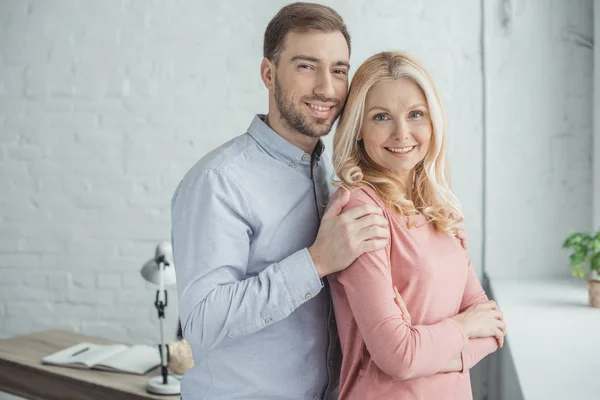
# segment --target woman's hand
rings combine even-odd
[[[395,302],[398,306],[400,308],[403,320],[409,325],[411,325],[411,317],[403,300],[396,286],[394,286],[395,298],[394,297]]]
[[[489,301],[468,308],[463,312],[452,318],[463,330],[469,338],[489,337],[493,336],[497,339],[499,348],[503,346],[506,326],[503,320],[503,315],[494,301]]]
[[[462,313],[452,318],[461,328],[469,338],[490,337],[492,336],[496,338],[499,347],[502,348],[504,343],[504,338],[506,330],[506,325],[503,319],[503,315],[494,301],[489,301],[468,308]],[[402,318],[408,325],[412,324],[411,316],[396,286],[394,286],[395,297],[394,300],[401,312]]]

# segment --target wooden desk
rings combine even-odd
[[[67,368],[41,364],[41,358],[54,352],[81,342],[104,344],[115,343],[107,340],[64,331],[54,330],[0,340],[0,390],[32,400],[131,400],[152,399],[175,400],[180,396],[167,396],[153,395],[145,391],[148,378],[160,374],[158,367],[144,376],[93,370]]]

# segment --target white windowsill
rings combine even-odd
[[[556,280],[520,280],[500,279],[491,277],[490,282],[491,293],[504,313],[508,327],[507,338],[519,382],[525,400],[564,400],[568,399],[587,400],[600,400],[600,309],[589,307],[588,302],[588,293],[585,281],[572,279]]]

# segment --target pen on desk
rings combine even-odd
[[[86,347],[72,354],[71,357],[73,357],[86,351],[89,350],[89,347]]]

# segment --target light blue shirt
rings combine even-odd
[[[185,339],[191,344],[195,366],[184,374],[182,385],[183,400],[278,400],[337,399],[341,356],[329,292],[319,277],[307,249],[314,241],[331,192],[329,184],[331,170],[322,154],[323,145],[320,140],[312,156],[287,141],[262,122],[265,116],[256,116],[247,131],[203,157],[185,176],[175,192],[172,202],[172,237],[181,322]]]

